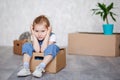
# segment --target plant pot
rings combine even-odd
[[[103,24],[103,29],[104,35],[112,35],[113,34],[113,30],[114,26],[113,24]]]

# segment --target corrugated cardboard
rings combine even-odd
[[[99,34],[95,33],[70,33],[68,39],[68,53],[71,54],[75,54],[86,55],[90,55],[105,56],[120,56],[120,34],[106,35],[105,35],[98,33]]]
[[[60,49],[60,50],[56,57],[49,63],[45,69],[46,72],[51,73],[56,73],[66,66],[66,56],[65,52],[66,52],[64,48]],[[33,53],[32,60],[31,58],[30,65],[30,69],[32,73],[35,69],[36,67],[36,66],[40,64],[40,63],[43,59],[44,57],[43,53]]]
[[[22,55],[22,46],[26,41],[27,43],[27,39],[23,40],[14,40],[13,44],[14,42],[13,50],[14,54]]]

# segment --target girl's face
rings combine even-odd
[[[34,27],[34,31],[35,35],[38,40],[43,40],[45,37],[47,33],[47,30],[49,29],[45,28],[47,27],[41,24],[36,24]]]

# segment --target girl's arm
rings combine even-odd
[[[44,51],[47,47],[49,45],[55,43],[53,42],[49,42],[50,34],[52,30],[52,28],[50,27],[48,27],[47,35],[46,35],[45,39],[44,39],[42,44],[41,47],[41,52],[45,52]]]
[[[40,52],[40,46],[38,41],[34,34],[33,26],[31,26],[31,35],[32,39],[33,47],[35,51],[36,52]]]

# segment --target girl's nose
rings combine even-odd
[[[41,36],[41,33],[38,33],[39,36]]]

